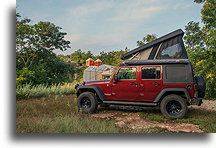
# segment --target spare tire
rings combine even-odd
[[[198,95],[198,97],[204,98],[205,95],[206,85],[205,79],[201,76],[195,76],[195,80],[197,85]]]

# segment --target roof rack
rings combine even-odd
[[[122,66],[131,65],[146,65],[153,64],[157,65],[164,64],[186,64],[190,63],[188,59],[164,59],[160,60],[127,60],[123,62],[124,63],[120,65]]]

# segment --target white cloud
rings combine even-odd
[[[84,4],[79,6],[70,8],[69,12],[72,18],[73,17],[80,17],[78,18],[88,16],[99,12],[104,10],[105,9],[110,8],[112,7],[112,3],[111,3],[108,1],[101,1],[97,2],[88,4]]]
[[[131,8],[131,9],[126,11],[123,9],[118,12],[115,16],[109,19],[109,20],[114,21],[144,21],[144,20],[152,17],[158,13],[166,7],[156,6],[149,6],[151,7],[147,7]]]
[[[112,18],[109,20],[116,21],[130,21],[141,22],[145,20],[154,16],[159,13],[163,10],[165,10],[166,6],[164,3],[168,0],[159,0],[161,1],[153,0],[147,0],[149,1],[141,0],[137,0],[135,1],[127,1],[121,4],[119,8],[121,8],[116,11],[116,15]]]

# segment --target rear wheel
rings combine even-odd
[[[80,95],[78,98],[78,103],[77,101],[78,109],[84,112],[85,113],[91,113],[95,112],[95,111],[97,108],[98,104],[98,100],[94,93],[90,92],[85,92],[81,94]]]
[[[165,117],[173,119],[182,118],[185,116],[188,110],[188,109],[185,99],[178,95],[169,95],[167,96],[162,100],[160,105],[160,109],[162,113]]]

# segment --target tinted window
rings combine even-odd
[[[187,73],[186,68],[183,64],[182,66],[180,65],[178,66],[166,66],[166,79],[172,82],[185,82],[187,79]]]
[[[183,53],[182,48],[180,44],[180,43],[173,45],[166,48],[160,51],[157,56],[158,59],[168,59],[175,58],[179,58],[183,57]]]
[[[156,67],[142,67],[142,79],[160,79],[160,67],[158,66],[154,66]]]
[[[118,73],[118,79],[136,79],[136,68],[132,67],[127,67],[129,68],[121,68]]]
[[[164,83],[193,83],[193,75],[192,71],[191,66],[190,64],[177,64],[175,65],[166,65],[164,68]]]

